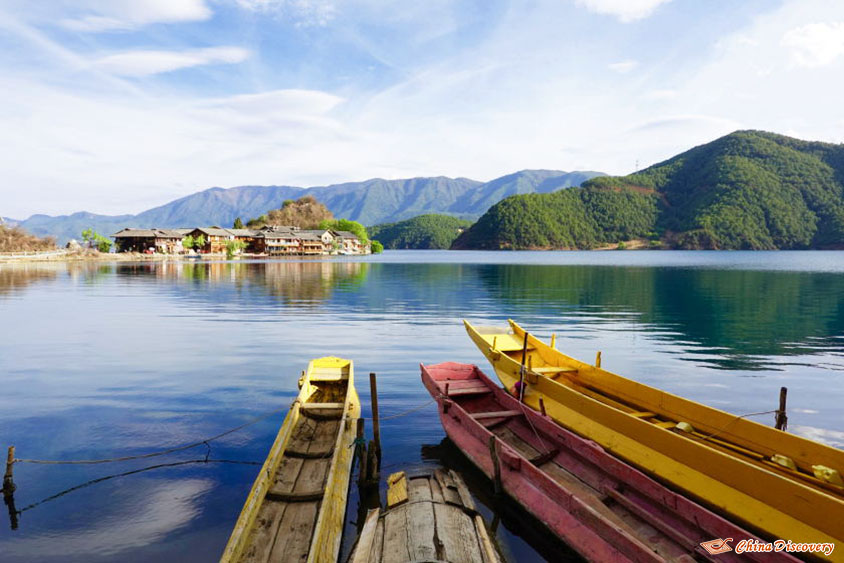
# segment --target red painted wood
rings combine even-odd
[[[734,538],[733,546],[744,538],[757,539],[754,535],[693,501],[668,489],[638,470],[607,453],[600,446],[559,426],[551,419],[523,405],[493,382],[474,365],[449,362],[430,366],[421,366],[422,380],[426,388],[439,403],[440,418],[447,435],[481,471],[492,479],[494,473],[488,445],[492,431],[484,426],[489,420],[477,420],[471,414],[521,410],[524,416],[511,418],[498,426],[507,428],[539,452],[558,451],[548,463],[555,463],[586,485],[599,492],[657,530],[657,537],[637,537],[635,533],[621,528],[602,514],[594,495],[581,494],[580,488],[560,484],[539,468],[498,437],[496,443],[503,490],[543,523],[561,539],[588,559],[595,561],[662,561],[659,552],[684,550],[687,554],[719,561],[798,561],[787,553],[737,554],[733,552],[710,556],[699,546],[700,542],[718,538]],[[455,384],[467,387],[486,386],[491,393],[481,396],[461,396],[445,398],[442,394],[447,382],[452,390]]]

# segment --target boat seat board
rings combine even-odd
[[[344,409],[344,403],[334,402],[328,403],[304,403],[300,405],[301,409],[309,410],[320,409]]]
[[[487,394],[492,393],[492,390],[485,386],[477,386],[473,387],[465,387],[454,389],[449,388],[448,393],[448,397],[463,396],[476,395]]]
[[[476,420],[481,420],[501,418],[510,418],[523,415],[522,411],[516,410],[506,410],[502,411],[483,412],[477,413],[470,413],[471,417]]]
[[[499,351],[506,352],[521,351],[524,347],[524,341],[511,334],[489,334],[481,336],[492,346],[495,344],[494,348]],[[534,348],[529,342],[528,347],[528,351],[533,350]]]
[[[575,368],[552,366],[545,366],[543,367],[534,367],[530,368],[530,370],[541,375],[559,374],[568,373],[575,373],[579,370]]]

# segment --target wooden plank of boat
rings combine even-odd
[[[500,558],[487,532],[485,524],[478,512],[462,478],[454,472],[437,469],[430,473],[408,475],[404,472],[395,473],[388,478],[387,507],[383,510],[370,510],[348,563],[387,563],[434,562],[500,563]]]
[[[550,530],[588,559],[596,561],[639,561],[688,560],[704,557],[719,561],[737,561],[741,559],[795,561],[789,554],[750,553],[739,556],[732,552],[711,557],[699,544],[717,538],[758,539],[749,532],[680,495],[606,452],[594,443],[560,427],[547,417],[520,405],[518,401],[496,385],[474,365],[449,363],[421,367],[423,384],[438,402],[441,422],[450,439],[491,479],[499,478],[503,490],[546,525]],[[447,397],[442,391],[456,381],[469,381],[486,386],[491,391],[487,396]],[[524,416],[513,417],[491,430],[483,425],[478,414],[518,409]],[[490,449],[490,439],[494,445],[495,456]]]
[[[527,364],[534,370],[527,380],[524,404],[539,410],[541,397],[546,413],[560,425],[594,441],[635,466],[677,487],[716,510],[767,536],[801,542],[844,542],[844,488],[834,485],[835,473],[844,471],[844,451],[793,435],[638,383],[568,357],[528,334]],[[496,332],[487,328],[483,334],[465,321],[470,337],[489,360],[502,383],[509,389],[518,381],[522,370],[521,353],[493,349],[493,343],[505,333],[524,342],[525,331],[511,321],[510,328]],[[572,368],[577,371],[555,380],[536,372],[534,368],[546,366]],[[794,461],[795,470],[779,465],[777,455]],[[652,417],[633,416],[643,412],[656,414]],[[827,478],[829,482],[814,476],[816,472]]]
[[[331,356],[312,360],[300,382],[301,388],[284,421],[244,505],[221,558],[221,562],[305,561],[310,562],[336,561],[339,553],[350,476],[357,419],[360,415],[360,403],[354,385],[353,362]]]

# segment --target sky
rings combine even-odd
[[[23,219],[34,213],[65,214],[81,210],[112,214],[137,212],[212,186],[263,185],[313,186],[378,177],[392,179],[425,176],[469,177],[483,182],[521,169],[594,170],[612,174],[626,174],[738,129],[761,129],[812,140],[844,143],[844,2],[837,0],[473,0],[105,0],[0,0],[0,216]]]

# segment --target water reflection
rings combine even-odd
[[[844,275],[829,273],[688,268],[661,268],[589,266],[418,264],[349,262],[281,262],[119,264],[81,273],[89,281],[112,272],[136,282],[145,278],[180,282],[169,289],[216,304],[222,300],[252,305],[263,296],[291,308],[313,309],[325,305],[335,306],[338,313],[354,311],[387,315],[410,314],[425,317],[459,317],[469,310],[505,318],[542,317],[566,327],[630,323],[656,340],[670,341],[684,346],[691,361],[725,369],[778,369],[771,357],[802,356],[844,349]],[[265,312],[262,308],[243,308],[244,314]],[[844,369],[844,364],[831,363],[828,369]]]
[[[56,269],[46,269],[42,266],[31,264],[24,264],[16,265],[0,265],[0,297],[25,288],[31,284],[41,281],[54,279],[57,274]]]
[[[365,417],[370,415],[366,372],[377,372],[382,415],[400,414],[431,400],[419,380],[418,362],[470,361],[490,370],[461,327],[461,317],[483,325],[515,318],[544,338],[556,331],[559,348],[586,359],[603,349],[607,369],[737,414],[775,409],[779,386],[789,386],[789,430],[840,446],[844,441],[844,269],[821,264],[839,254],[801,253],[774,256],[777,269],[745,268],[748,255],[710,253],[697,266],[687,254],[590,253],[584,257],[605,264],[503,264],[473,253],[410,253],[411,262],[392,252],[382,258],[260,262],[60,263],[0,266],[0,313],[7,329],[0,340],[0,446],[16,444],[20,458],[85,459],[135,455],[191,442],[228,430],[263,413],[285,408],[295,398],[298,376],[309,359],[329,354],[354,358]],[[0,559],[12,561],[204,561],[218,558],[257,472],[253,465],[197,463],[181,465],[99,483],[22,514],[18,531],[0,525]],[[440,442],[444,435],[433,405],[404,417],[382,420],[385,466],[405,469],[417,463],[445,465],[472,474],[461,457],[419,447]],[[557,558],[559,546],[548,546],[529,519],[488,495],[488,482],[469,476],[468,481],[489,519],[499,515],[499,535],[514,560]],[[146,463],[117,467],[23,465],[15,468],[19,508],[104,475],[142,469]],[[263,461],[283,419],[283,413],[214,443],[214,459]],[[197,456],[185,454],[162,462],[177,463]],[[514,263],[520,255],[492,253]],[[424,256],[445,258],[424,264]]]

